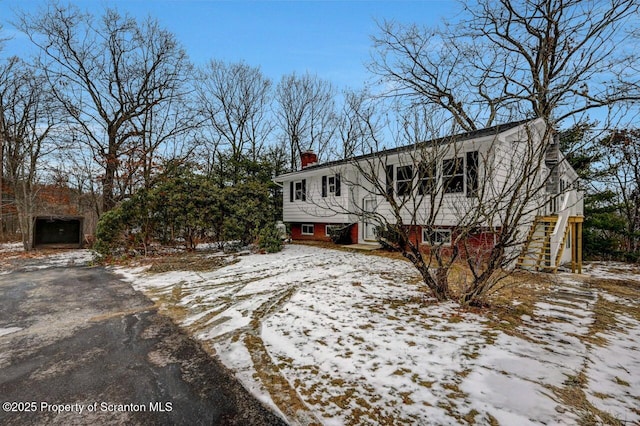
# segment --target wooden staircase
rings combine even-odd
[[[551,236],[558,220],[558,216],[537,216],[531,227],[522,251],[516,264],[516,268],[537,271],[553,271],[558,268],[551,265]]]
[[[557,272],[557,270],[560,264],[564,251],[566,244],[567,238],[569,234],[571,227],[571,223],[568,223],[566,227],[565,228],[561,242],[556,257],[555,263],[555,267],[553,269],[553,273]]]

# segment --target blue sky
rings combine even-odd
[[[372,45],[370,37],[377,32],[376,21],[388,20],[429,25],[437,24],[445,17],[452,17],[460,5],[452,0],[340,1],[225,1],[135,0],[103,1],[86,0],[72,2],[99,15],[106,5],[140,18],[151,15],[178,37],[195,64],[202,64],[213,58],[231,62],[243,60],[251,65],[260,66],[264,73],[277,82],[281,76],[293,72],[302,73],[306,71],[331,81],[340,87],[359,87],[367,77],[365,65]],[[12,29],[10,22],[14,17],[13,9],[36,10],[46,2],[30,0],[0,0],[0,21],[4,25],[4,35],[13,35],[14,39],[6,43],[4,51],[0,55],[15,54],[23,56],[27,45]]]

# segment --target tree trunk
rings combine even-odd
[[[451,296],[448,284],[448,268],[437,268],[435,278],[432,275],[429,269],[429,265],[423,261],[421,254],[416,255],[415,253],[403,250],[403,256],[410,260],[422,276],[423,281],[431,291],[434,297],[440,302],[450,300]]]
[[[109,211],[115,206],[114,190],[115,184],[115,178],[117,166],[117,157],[114,149],[111,148],[111,142],[110,145],[110,151],[105,158],[106,162],[105,167],[105,174],[103,182],[103,192],[102,213]]]

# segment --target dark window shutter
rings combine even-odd
[[[290,202],[293,202],[294,200],[294,183],[295,182],[291,181],[289,187],[290,191]]]
[[[327,176],[322,176],[322,197],[327,197]]]
[[[467,195],[469,197],[473,197],[477,196],[478,186],[478,151],[471,152],[466,152],[466,161]]]
[[[303,179],[302,182],[302,201],[306,201],[306,179]]]
[[[387,165],[385,169],[386,175],[386,193],[389,198],[393,197],[394,191],[394,166],[392,165]]]
[[[336,174],[335,177],[335,194],[336,196],[340,196],[341,186],[340,174]]]

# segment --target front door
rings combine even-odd
[[[375,213],[376,207],[376,199],[363,199],[363,239],[366,241],[376,241],[375,228],[375,223],[373,220],[373,213]]]

